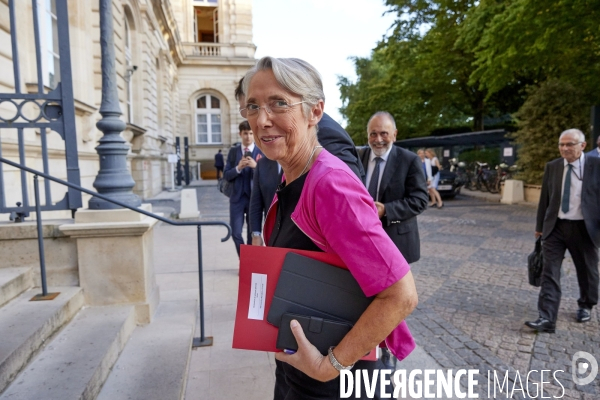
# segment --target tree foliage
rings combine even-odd
[[[347,129],[357,143],[364,143],[366,124],[370,115],[379,110],[386,110],[395,116],[400,138],[429,135],[435,129],[469,126],[474,130],[484,130],[484,117],[496,117],[516,110],[524,99],[521,93],[524,84],[515,83],[498,96],[491,96],[480,82],[471,82],[471,75],[474,69],[475,53],[460,40],[461,27],[468,12],[478,2],[471,0],[389,0],[385,2],[398,17],[393,27],[393,33],[374,50],[370,58],[354,58],[358,79],[355,84],[343,77],[338,78],[343,102],[341,113],[349,120]]]
[[[513,136],[520,147],[518,163],[528,169],[522,174],[528,182],[539,182],[545,162],[558,155],[556,140],[561,131],[570,127],[585,127],[591,105],[600,103],[600,13],[600,0],[384,0],[390,11],[396,15],[392,34],[377,45],[370,58],[354,58],[358,81],[352,82],[341,76],[339,82],[343,103],[341,111],[348,121],[348,130],[357,143],[366,143],[366,124],[370,115],[379,110],[386,110],[396,117],[399,139],[417,136],[426,136],[434,132],[451,132],[469,124],[472,130],[483,130],[493,121],[516,115],[519,120],[519,131]],[[565,95],[565,99],[551,97]]]
[[[519,177],[528,183],[539,184],[542,180],[545,164],[549,161],[560,156],[557,144],[561,132],[571,128],[577,128],[585,132],[589,130],[589,106],[581,92],[571,84],[556,80],[551,80],[543,83],[540,87],[532,89],[528,98],[516,115],[518,122],[519,130],[512,135],[516,143],[520,148],[518,154],[518,165],[526,167],[519,173]]]
[[[569,83],[582,90],[582,94],[596,101],[600,98],[596,89],[600,84],[600,0],[550,0],[546,1],[532,0],[482,0],[477,7],[470,9],[461,30],[462,41],[473,50],[475,55],[474,70],[471,75],[470,82],[488,90],[488,93],[497,93],[520,76],[526,76],[540,82],[550,79],[558,79]]]

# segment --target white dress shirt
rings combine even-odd
[[[378,157],[374,153],[372,149],[371,150],[369,160],[367,168],[366,183],[366,187],[369,188],[370,183],[376,163],[375,158]],[[383,161],[379,165],[379,177],[377,185],[377,199],[379,196],[379,188],[387,160],[390,152],[392,148],[393,143],[388,149],[381,157]]]
[[[583,217],[581,207],[581,203],[582,183],[585,158],[584,153],[582,153],[579,159],[571,163],[573,165],[571,175],[571,181],[569,199],[569,210],[566,214],[562,211],[562,207],[559,209],[558,218],[572,220],[583,220]],[[561,207],[562,205],[562,198],[564,191],[564,187],[566,175],[569,170],[567,166],[568,164],[567,160],[564,160],[564,168],[561,189]]]

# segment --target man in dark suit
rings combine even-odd
[[[361,160],[366,172],[365,184],[375,202],[384,229],[402,253],[408,263],[416,262],[420,257],[420,243],[416,216],[423,212],[427,208],[428,196],[426,181],[419,157],[414,153],[393,145],[396,138],[397,132],[393,118],[388,112],[378,112],[371,117],[368,123],[368,139],[369,147],[362,153]]]
[[[370,119],[367,126],[368,141],[369,147],[361,151],[361,161],[366,172],[366,178],[364,182],[375,203],[384,229],[403,255],[409,264],[418,261],[420,257],[420,241],[416,216],[425,211],[429,199],[426,180],[420,158],[414,153],[393,145],[396,139],[397,131],[394,118],[390,113],[380,111],[374,114]],[[388,369],[394,369],[396,360],[386,347],[382,347],[381,363]]]
[[[230,150],[227,159],[227,163],[223,177],[234,185],[230,199],[230,224],[232,231],[232,237],[239,257],[240,252],[240,245],[245,243],[242,237],[242,231],[245,215],[247,226],[247,243],[251,243],[251,236],[249,216],[249,211],[250,199],[252,188],[253,172],[256,166],[256,160],[261,158],[262,154],[258,148],[254,143],[254,138],[249,124],[246,120],[239,124],[239,133],[241,140],[241,144],[236,146]]]
[[[560,278],[562,261],[567,249],[571,255],[575,266],[580,292],[578,303],[577,322],[583,323],[591,320],[591,309],[598,303],[598,286],[599,282],[598,263],[598,249],[600,242],[600,157],[586,157],[583,153],[586,144],[584,134],[576,129],[570,129],[560,134],[559,147],[561,157],[546,164],[538,209],[535,236],[543,239],[542,251],[544,260],[538,304],[539,318],[535,321],[526,321],[526,325],[538,331],[554,333],[561,296]]]
[[[224,166],[224,159],[221,148],[219,149],[217,154],[215,154],[215,160],[214,167],[216,168],[217,172],[217,180],[221,179],[221,176],[223,172]]]
[[[282,179],[282,170],[278,163],[263,156],[258,162],[254,172],[252,193],[250,203],[250,224],[252,235],[252,245],[263,245],[262,234],[262,222],[271,204],[278,186]]]
[[[597,141],[597,147],[586,153],[586,156],[595,157],[600,157],[600,136],[598,136]]]
[[[328,115],[328,114],[324,113],[318,124],[317,138],[319,142],[326,150],[346,163],[346,164],[360,179],[364,181],[365,175],[365,171],[362,164],[359,160],[358,154],[354,143],[347,132],[335,121]]]

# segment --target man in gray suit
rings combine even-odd
[[[427,208],[428,196],[426,181],[421,162],[417,155],[392,144],[396,139],[397,132],[394,119],[389,113],[380,111],[374,114],[369,121],[367,127],[369,147],[364,150],[361,155],[361,160],[366,172],[365,184],[375,203],[384,229],[402,253],[408,263],[416,262],[420,257],[420,243],[416,216],[423,212]]]
[[[598,250],[600,243],[600,158],[585,156],[582,152],[586,145],[583,133],[576,129],[569,129],[562,133],[559,140],[559,148],[561,157],[546,164],[538,209],[535,236],[542,238],[544,264],[538,303],[539,318],[535,321],[526,321],[526,325],[538,331],[554,333],[561,296],[560,278],[562,261],[567,249],[571,255],[575,266],[580,292],[576,320],[581,323],[589,321],[591,317],[591,308],[597,304],[599,279],[598,266]]]
[[[586,153],[586,156],[595,157],[600,157],[600,135],[599,135],[596,142],[597,142],[597,147]]]
[[[420,257],[420,241],[416,216],[423,212],[427,208],[428,196],[427,185],[420,158],[414,153],[393,145],[396,139],[397,131],[393,116],[387,112],[379,111],[370,118],[367,127],[368,141],[369,147],[364,149],[360,154],[362,164],[366,173],[366,178],[364,182],[375,203],[384,229],[406,259],[408,263],[416,262]],[[387,369],[395,369],[395,359],[387,349],[382,347],[381,361]]]

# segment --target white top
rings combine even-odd
[[[371,148],[370,156],[367,168],[366,183],[366,187],[369,188],[370,183],[376,163],[375,158],[377,157]],[[377,185],[377,198],[379,197],[378,193],[380,184],[387,160],[390,152],[392,148],[393,143],[388,149],[381,157],[383,161],[379,165],[379,177]]]
[[[569,169],[567,160],[564,159],[564,169],[561,188],[561,206],[559,209],[558,218],[572,220],[583,220],[583,217],[581,207],[581,203],[582,183],[585,157],[583,152],[579,159],[571,163],[573,167],[571,171],[571,180],[569,200],[569,210],[566,214],[562,210],[562,196],[564,192],[564,186],[566,175]]]
[[[431,169],[432,164],[430,159],[426,158],[421,162],[425,162],[426,170],[426,179],[428,182],[432,180],[432,167]]]

